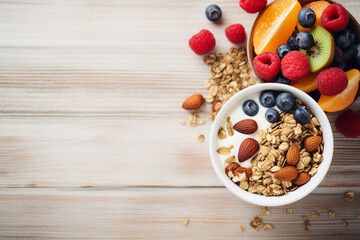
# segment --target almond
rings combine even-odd
[[[238,154],[238,158],[239,162],[242,162],[250,158],[258,151],[259,147],[258,143],[255,139],[251,138],[247,138],[241,143]]]
[[[298,172],[296,168],[292,166],[289,166],[285,167],[276,172],[274,175],[275,178],[281,181],[291,181],[295,179],[298,175]]]
[[[241,121],[240,121],[233,126],[233,129],[241,133],[246,134],[251,134],[257,131],[258,127],[257,122],[251,119],[246,119]]]
[[[183,102],[182,107],[183,108],[187,110],[196,110],[200,108],[203,104],[204,100],[203,96],[200,94],[196,94],[194,95],[193,95],[188,98]]]
[[[212,112],[216,112],[216,108],[215,108],[217,103],[222,103],[222,101],[220,100],[214,100],[212,104]]]
[[[240,166],[238,163],[234,162],[225,167],[225,172],[228,177],[228,173],[230,170],[233,174],[234,172],[234,170],[238,169]]]
[[[323,140],[321,136],[313,136],[306,138],[304,141],[304,146],[307,152],[312,152],[317,149],[317,147],[321,144],[322,140]]]
[[[298,146],[296,145],[298,144],[292,144],[289,149],[286,155],[286,162],[288,165],[295,166],[298,162],[300,158],[300,151]]]
[[[292,182],[297,185],[302,185],[306,183],[310,180],[311,176],[307,173],[305,172],[303,172],[299,174],[297,178]]]

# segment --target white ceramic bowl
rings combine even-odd
[[[298,89],[284,84],[269,83],[255,85],[242,90],[231,98],[220,110],[212,126],[209,141],[209,145],[210,155],[213,167],[217,175],[227,189],[240,198],[250,203],[262,206],[279,206],[289,204],[299,200],[309,194],[319,185],[326,175],[330,166],[332,159],[334,146],[332,129],[327,117],[319,105],[310,96]],[[318,120],[322,128],[324,142],[323,160],[319,167],[316,175],[312,177],[310,181],[304,185],[293,191],[281,196],[266,196],[250,193],[242,189],[234,183],[226,175],[222,162],[221,162],[217,153],[217,133],[220,126],[226,119],[233,107],[238,103],[245,98],[265,90],[271,90],[291,92],[295,97],[300,99],[312,112]]]

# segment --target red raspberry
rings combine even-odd
[[[212,33],[209,31],[205,29],[203,29],[197,34],[192,37],[191,38],[189,41],[189,45],[192,50],[198,55],[202,55],[210,52],[215,46],[216,42],[214,37]]]
[[[340,93],[345,90],[348,84],[348,78],[346,74],[342,69],[335,67],[333,68],[329,68],[322,71],[318,74],[317,79],[317,83],[319,91],[326,96],[334,96]]]
[[[241,8],[247,12],[248,13],[256,13],[263,9],[267,4],[267,0],[240,0],[239,4]]]
[[[349,20],[349,15],[347,11],[341,4],[335,3],[327,7],[323,12],[321,16],[321,21],[324,28],[331,32],[338,32],[344,30],[348,24]]]
[[[269,81],[273,79],[277,75],[280,70],[280,59],[277,54],[269,52],[265,52],[255,57],[253,62],[255,70],[259,76],[265,80]]]
[[[227,37],[229,41],[235,44],[243,43],[245,41],[246,37],[245,29],[244,29],[243,25],[239,24],[235,24],[228,26],[225,30],[226,37]]]
[[[305,54],[298,51],[292,51],[285,55],[281,62],[281,68],[283,76],[293,81],[297,81],[301,79],[307,75],[309,73],[310,69],[310,65],[308,59]]]
[[[349,109],[339,115],[335,122],[336,129],[343,135],[346,137],[352,138],[356,138],[360,136],[360,119],[355,112]]]

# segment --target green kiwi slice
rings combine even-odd
[[[332,63],[334,57],[335,51],[335,45],[334,40],[332,36],[328,31],[323,28],[319,26],[315,26],[308,31],[314,36],[315,45],[309,50],[304,50],[300,49],[300,51],[304,53],[308,58],[310,65],[310,72],[316,72],[320,71],[328,66]]]

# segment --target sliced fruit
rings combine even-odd
[[[253,41],[254,49],[255,53],[258,55],[265,52],[271,52],[275,53],[278,46],[282,44],[286,44],[288,39],[291,35],[297,23],[297,18],[298,14],[301,9],[300,3],[296,0],[276,0],[260,15],[254,27]]]
[[[309,8],[313,10],[315,12],[316,16],[316,21],[314,26],[322,26],[321,19],[322,12],[331,4],[327,1],[315,1],[313,2],[312,2],[303,6],[303,8]],[[299,24],[297,24],[297,27],[299,31],[309,30],[308,28],[304,28]]]
[[[304,50],[300,49],[300,51],[304,53],[308,57],[310,65],[310,72],[318,72],[330,65],[333,60],[335,52],[335,43],[333,38],[330,32],[319,26],[314,26],[316,27],[311,28],[309,32],[314,36],[315,45],[309,50]]]
[[[324,111],[329,112],[335,112],[340,111],[344,109],[350,105],[354,100],[359,88],[360,77],[360,73],[358,69],[353,69],[346,72],[347,75],[349,80],[349,83],[346,89],[341,93],[335,96],[329,97],[330,96],[321,95],[320,99],[319,99],[318,103]]]
[[[317,85],[316,76],[317,78],[318,73],[311,73],[309,74],[300,80],[298,81],[293,81],[291,82],[291,86],[295,87],[307,93],[311,92],[317,89]]]

